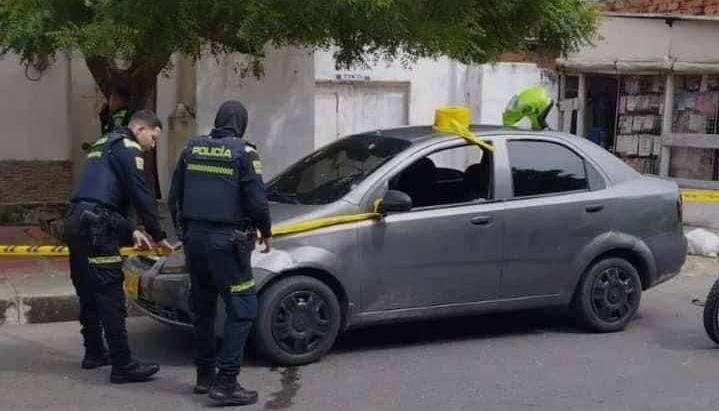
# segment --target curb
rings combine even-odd
[[[40,296],[20,296],[13,298],[8,298],[0,299],[0,326],[9,325],[34,324],[56,322],[77,321],[79,316],[79,304],[78,297],[73,294],[62,294],[64,295]],[[143,314],[130,304],[128,304],[128,316],[139,316]]]

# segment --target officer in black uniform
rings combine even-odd
[[[133,360],[129,348],[125,322],[126,310],[119,247],[134,241],[136,247],[150,248],[150,240],[140,231],[135,229],[126,216],[130,203],[135,207],[148,233],[165,248],[172,249],[159,225],[155,201],[145,182],[142,152],[153,148],[161,131],[161,122],[151,110],[141,110],[133,115],[127,128],[119,128],[96,141],[91,147],[79,182],[71,196],[71,204],[65,219],[65,238],[70,250],[71,277],[81,304],[80,318],[85,349],[82,368],[91,369],[112,364],[111,382],[116,383],[146,380],[160,369],[157,364],[146,364]],[[103,341],[103,332],[109,348],[109,353]]]
[[[224,405],[246,405],[255,403],[258,397],[257,392],[246,390],[236,382],[243,357],[245,344],[257,312],[257,301],[255,285],[251,269],[250,256],[260,233],[259,241],[265,245],[263,252],[269,252],[271,245],[271,229],[270,214],[261,174],[262,166],[255,148],[242,139],[247,125],[247,111],[239,101],[229,101],[220,106],[211,135],[194,137],[183,151],[174,174],[168,203],[178,234],[184,241],[184,247],[191,276],[191,298],[193,314],[197,382],[194,389],[195,394],[209,393],[210,398]],[[222,348],[217,358],[214,327],[218,293],[225,303],[226,315]]]
[[[122,127],[127,127],[130,119],[128,106],[131,95],[130,88],[126,81],[122,80],[118,80],[114,86],[108,98],[108,101],[102,109],[98,116],[101,124],[101,131],[103,135],[112,132],[117,128]]]

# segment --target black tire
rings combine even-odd
[[[596,332],[616,332],[624,329],[634,316],[640,305],[642,288],[640,278],[635,267],[625,259],[619,258],[606,258],[595,263],[587,270],[578,287],[573,304],[581,322],[589,329]]]
[[[268,360],[279,365],[290,366],[307,364],[319,360],[332,346],[340,329],[341,319],[341,311],[337,297],[327,285],[316,279],[305,276],[293,276],[279,281],[260,293],[258,314],[253,334],[254,347]]]
[[[715,343],[719,344],[719,279],[714,284],[709,293],[706,300],[703,313],[704,328],[709,336]]]

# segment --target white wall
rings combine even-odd
[[[641,60],[656,60],[676,58],[681,61],[698,62],[716,62],[719,54],[719,22],[711,21],[676,20],[671,27],[662,19],[647,19],[623,17],[604,17],[600,27],[600,33],[603,38],[594,44],[570,55],[569,59],[580,59],[590,61]]]
[[[97,115],[101,109],[105,101],[103,96],[86,66],[85,61],[80,55],[76,55],[70,62],[71,90],[69,98],[71,103],[68,108],[71,130],[70,145],[73,163],[73,173],[76,179],[79,178],[87,153],[81,149],[84,142],[92,142],[99,138],[101,134],[100,122]]]
[[[719,21],[675,21],[671,30],[672,36],[669,54],[681,61],[716,63],[719,59],[719,25]]]
[[[435,60],[422,58],[407,69],[398,64],[381,63],[374,65],[370,69],[336,70],[331,52],[316,52],[317,81],[334,80],[338,74],[354,74],[362,76],[369,76],[371,82],[408,82],[410,86],[409,119],[410,125],[424,125],[433,123],[435,108],[445,105],[464,105],[470,107],[473,123],[501,124],[501,114],[513,95],[525,87],[537,85],[544,86],[556,101],[558,91],[557,78],[552,72],[538,68],[534,63],[500,63],[493,65],[467,66],[445,58]],[[549,116],[549,125],[554,128],[557,123],[557,113],[555,108]]]
[[[213,57],[205,57],[197,65],[197,113],[198,133],[207,133],[212,127],[215,115],[219,107],[227,99],[238,99],[248,108],[249,118],[247,140],[257,145],[263,160],[265,180],[274,175],[302,156],[312,151],[314,139],[314,60],[309,50],[292,48],[293,49],[269,50],[264,62],[265,76],[258,80],[253,77],[242,78],[235,70],[243,58],[235,55],[224,57],[219,61]]]
[[[558,102],[558,78],[555,72],[538,68],[536,64],[524,63],[499,63],[495,65],[485,65],[481,67],[481,72],[480,117],[474,121],[486,124],[502,124],[502,114],[512,97],[526,87],[538,85],[544,87],[553,100]],[[547,120],[550,128],[558,129],[558,109],[554,106]]]
[[[436,60],[428,59],[421,59],[407,68],[395,63],[380,62],[369,68],[357,68],[350,70],[336,70],[331,51],[321,51],[315,53],[316,81],[329,81],[336,80],[336,75],[351,74],[369,76],[371,82],[407,82],[410,86],[409,113],[409,125],[432,124],[434,119],[434,111],[437,107],[445,105],[469,105],[475,114],[478,110],[478,102],[471,99],[472,95],[466,91],[479,86],[476,84],[470,84],[471,74],[474,69],[445,58]]]
[[[2,127],[0,134],[0,160],[69,160],[71,156],[70,124],[68,117],[68,93],[70,81],[68,60],[60,56],[55,64],[41,75],[39,81],[31,81],[26,77],[24,68],[16,55],[9,54],[0,59],[0,123]],[[39,74],[30,69],[29,75],[34,76]]]

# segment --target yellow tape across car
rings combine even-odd
[[[435,122],[433,128],[434,131],[459,136],[483,149],[494,152],[495,148],[487,142],[482,140],[476,136],[469,130],[470,116],[469,108],[461,106],[439,107],[435,112]],[[382,215],[377,212],[380,203],[375,202],[373,213],[351,214],[317,219],[291,224],[284,225],[273,227],[272,231],[274,236],[280,236],[301,233],[335,225],[351,223],[369,220],[382,220]]]
[[[450,134],[459,136],[471,143],[491,152],[495,152],[495,148],[490,144],[480,139],[469,130],[470,118],[469,108],[462,106],[449,106],[438,108],[435,112],[435,122],[432,130],[437,132]]]
[[[281,236],[295,234],[332,226],[369,220],[377,219],[381,219],[382,215],[378,213],[363,213],[359,214],[353,214],[336,216],[305,221],[292,224],[280,225],[272,228],[273,236]]]

